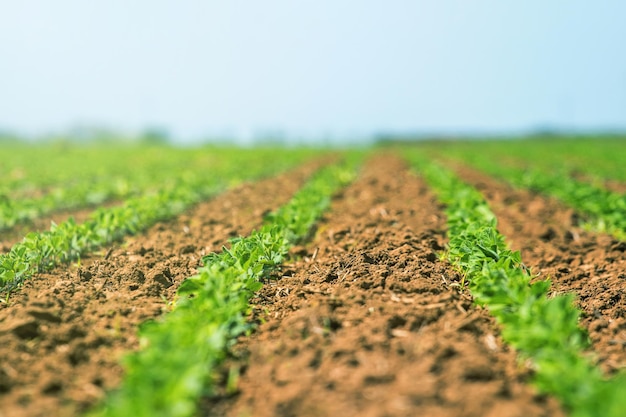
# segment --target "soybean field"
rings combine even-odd
[[[624,416],[626,401],[626,137],[560,137],[496,140],[399,141],[360,148],[176,146],[161,144],[0,143],[0,417],[41,416],[462,416]]]

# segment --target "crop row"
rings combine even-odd
[[[160,171],[170,172],[177,167],[184,167],[185,161],[194,165],[196,160],[210,161],[208,151],[194,154],[185,150],[173,150],[169,153],[167,148],[159,147],[131,146],[64,146],[45,144],[34,146],[20,145],[22,144],[8,145],[4,144],[0,149],[4,157],[0,169],[0,173],[4,180],[0,186],[0,194],[12,200],[37,197],[64,188],[70,188],[82,183],[97,183],[113,179],[120,180],[127,178],[134,178],[133,174],[152,176]]]
[[[224,169],[232,161],[239,158],[249,159],[250,153],[225,149],[190,150],[161,147],[137,147],[111,149],[96,147],[68,151],[59,155],[54,152],[45,159],[46,163],[26,166],[22,168],[14,167],[12,171],[6,174],[9,179],[18,174],[22,182],[6,181],[0,187],[0,231],[11,227],[18,223],[34,219],[55,211],[79,208],[99,205],[106,201],[123,199],[178,186],[180,182],[189,182],[191,177],[209,176],[211,171]],[[31,151],[24,149],[19,150],[13,149],[13,157],[20,162]],[[63,174],[50,175],[48,164],[54,164],[56,171]],[[290,151],[296,161],[303,157],[302,152]]]
[[[177,300],[173,309],[160,320],[143,325],[140,332],[143,349],[127,357],[125,361],[126,374],[121,388],[112,394],[96,415],[109,416],[193,416],[199,396],[211,391],[213,369],[224,357],[227,348],[237,336],[251,327],[245,320],[249,310],[248,300],[278,268],[292,245],[307,236],[315,222],[328,207],[331,195],[353,178],[355,167],[354,161],[344,166],[330,166],[317,173],[287,204],[268,216],[263,227],[249,236],[232,239],[230,248],[223,248],[223,253],[206,255],[198,274],[185,280],[179,288]]]
[[[622,374],[608,381],[583,353],[588,346],[587,336],[578,326],[579,311],[573,306],[573,294],[549,297],[550,281],[536,280],[524,265],[519,252],[513,252],[507,247],[504,237],[496,229],[497,221],[481,194],[475,189],[465,184],[449,170],[426,160],[414,153],[411,158],[418,171],[436,191],[441,202],[446,205],[449,241],[446,259],[461,271],[476,303],[487,306],[502,327],[502,337],[519,351],[522,356],[532,361],[535,369],[535,382],[539,389],[556,396],[573,416],[621,416],[626,405],[626,400],[622,394],[626,388],[626,375]]]
[[[169,186],[153,192],[127,199],[122,205],[109,208],[100,208],[93,213],[88,221],[78,225],[72,218],[58,225],[53,224],[49,231],[28,233],[22,242],[14,245],[8,253],[0,254],[0,289],[9,292],[36,272],[48,269],[61,262],[66,262],[78,258],[87,251],[91,251],[126,235],[137,233],[158,221],[169,218],[179,213],[191,205],[241,181],[267,176],[295,165],[303,160],[304,154],[283,153],[281,156],[275,153],[273,163],[268,165],[253,154],[239,155],[224,162],[210,170],[201,171],[196,174],[180,177]],[[242,162],[247,169],[241,169]]]
[[[150,178],[150,182],[143,181],[139,178],[127,178],[117,177],[100,181],[93,179],[87,179],[73,184],[67,187],[63,186],[55,187],[36,197],[28,197],[13,199],[6,197],[0,201],[0,230],[7,229],[27,220],[35,219],[54,211],[78,208],[89,206],[95,206],[111,200],[120,200],[139,193],[153,184],[153,178]]]
[[[531,167],[524,169],[476,154],[473,158],[466,158],[476,168],[494,177],[503,179],[517,187],[528,189],[557,198],[567,205],[575,209],[580,215],[581,225],[594,230],[612,234],[622,240],[626,239],[626,194],[615,192],[593,183],[578,180],[562,170],[548,170]]]
[[[433,159],[459,163],[470,166],[491,176],[505,181],[518,188],[531,190],[558,199],[566,205],[576,210],[580,225],[588,229],[608,233],[622,240],[626,240],[626,194],[606,187],[604,182],[597,177],[601,167],[609,171],[602,171],[605,179],[622,179],[621,172],[625,170],[624,164],[616,162],[623,154],[620,150],[625,150],[626,141],[606,139],[597,143],[584,141],[566,140],[550,142],[516,141],[481,141],[473,143],[449,143],[440,147],[433,146],[428,144],[418,147]],[[603,157],[595,161],[593,155],[599,155]],[[585,171],[588,175],[576,175]],[[563,151],[556,155],[552,152]]]
[[[105,181],[112,178],[134,178],[134,175],[150,177],[156,175],[196,169],[203,167],[212,167],[224,159],[235,159],[250,152],[239,149],[212,147],[178,148],[168,146],[120,145],[111,146],[95,144],[66,146],[51,144],[39,144],[35,146],[27,144],[19,144],[9,145],[0,143],[0,151],[3,157],[0,166],[0,175],[4,178],[0,188],[1,194],[13,199],[37,195],[58,187],[70,187],[86,179],[92,182]]]
[[[603,180],[614,180],[626,182],[626,166],[623,161],[626,150],[626,137],[609,137],[567,138],[554,138],[538,137],[534,139],[514,140],[483,140],[428,143],[419,146],[432,155],[445,155],[449,157],[455,157],[464,161],[478,160],[497,161],[504,164],[524,168],[532,167],[547,173],[559,172],[572,176],[581,176],[593,183],[594,179]]]

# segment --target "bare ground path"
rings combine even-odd
[[[513,249],[520,250],[525,264],[542,278],[550,278],[552,282],[552,291],[556,293],[573,292],[577,295],[577,303],[584,313],[580,324],[588,330],[593,346],[593,352],[604,371],[610,374],[626,367],[626,271],[626,242],[620,242],[611,236],[581,230],[576,224],[577,217],[574,211],[555,200],[529,191],[515,189],[486,175],[466,167],[456,167],[458,173],[464,180],[478,188],[484,195],[498,219],[498,228],[511,244]]]
[[[455,416],[505,417],[520,416],[558,416],[563,414],[555,401],[537,395],[527,383],[529,372],[518,365],[515,353],[502,344],[496,324],[487,311],[474,307],[469,296],[460,294],[454,286],[459,276],[436,256],[445,240],[445,219],[433,196],[421,180],[409,173],[405,164],[396,156],[379,156],[369,162],[356,182],[334,201],[314,240],[309,244],[293,251],[298,260],[284,267],[283,278],[265,285],[256,299],[256,317],[264,322],[251,337],[241,338],[234,350],[236,356],[224,369],[242,367],[236,395],[206,399],[203,404],[203,415],[248,416]]]
[[[166,308],[166,301],[172,299],[179,282],[194,274],[203,253],[220,250],[230,237],[248,234],[262,223],[263,215],[288,201],[322,161],[316,161],[277,177],[243,185],[198,205],[175,219],[157,224],[144,233],[81,261],[81,266],[71,265],[60,266],[49,273],[36,275],[25,283],[22,289],[12,295],[8,305],[0,304],[0,417],[43,416],[73,416],[101,399],[105,391],[117,385],[122,375],[119,359],[124,352],[137,348],[136,327],[143,321],[159,316]]]

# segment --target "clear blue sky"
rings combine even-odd
[[[323,136],[369,135],[378,132],[517,132],[542,126],[576,129],[626,129],[626,1],[530,0],[428,0],[224,0],[220,1],[182,0],[26,0],[6,2],[0,7],[0,128],[31,134],[66,129],[80,125],[94,125],[129,130],[159,125],[183,140],[224,133],[244,137],[256,132],[283,130],[292,135]]]

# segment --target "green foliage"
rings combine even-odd
[[[574,416],[623,416],[626,405],[626,398],[623,394],[626,382],[624,374],[610,381],[603,379],[600,371],[582,353],[590,345],[586,333],[578,326],[579,312],[574,305],[572,295],[548,297],[550,282],[535,280],[522,263],[520,254],[507,248],[503,236],[497,232],[495,217],[478,191],[463,183],[449,171],[424,159],[421,155],[410,153],[410,159],[437,192],[439,198],[447,207],[449,247],[447,257],[451,263],[459,268],[465,275],[476,303],[487,306],[502,326],[502,337],[519,351],[523,358],[531,360],[535,369],[535,383],[540,390],[555,395]]]
[[[580,212],[586,225],[592,229],[611,233],[622,240],[626,239],[626,195],[610,191],[596,185],[572,179],[566,172],[558,172],[548,173],[544,171],[531,169],[530,170],[512,169],[498,166],[494,166],[487,169],[491,172],[505,178],[517,186],[527,188],[556,197]]]
[[[420,150],[434,156],[439,155],[467,161],[483,161],[489,164],[497,162],[501,165],[510,165],[520,167],[530,167],[546,172],[560,171],[570,174],[582,174],[600,183],[606,178],[626,182],[626,165],[623,161],[626,154],[626,135],[617,136],[601,135],[603,136],[571,137],[533,137],[514,139],[467,140],[426,142],[419,145]]]
[[[0,184],[0,231],[54,211],[100,205],[104,202],[135,197],[178,187],[180,182],[197,181],[212,176],[213,171],[228,173],[224,178],[238,178],[242,175],[238,171],[243,165],[257,171],[258,161],[270,156],[275,165],[264,168],[266,173],[275,172],[320,152],[311,150],[256,149],[250,150],[222,148],[184,149],[167,146],[151,141],[125,146],[114,144],[83,146],[74,145],[54,146],[47,144],[27,146],[4,145],[0,143],[0,152],[7,156],[0,165],[0,176],[3,180]]]
[[[145,324],[140,331],[142,349],[125,359],[126,376],[120,389],[111,395],[97,415],[106,416],[189,416],[194,414],[198,398],[204,394],[210,394],[213,384],[215,367],[224,357],[228,348],[237,336],[249,330],[251,325],[245,321],[250,309],[248,301],[262,285],[261,281],[276,271],[293,243],[307,236],[312,226],[328,207],[332,194],[353,178],[354,167],[350,164],[346,167],[333,166],[323,169],[296,194],[289,203],[270,215],[264,227],[247,237],[241,237],[231,240],[229,248],[224,247],[222,252],[206,255],[198,274],[185,280],[178,290],[178,299],[174,309],[159,320]]]

